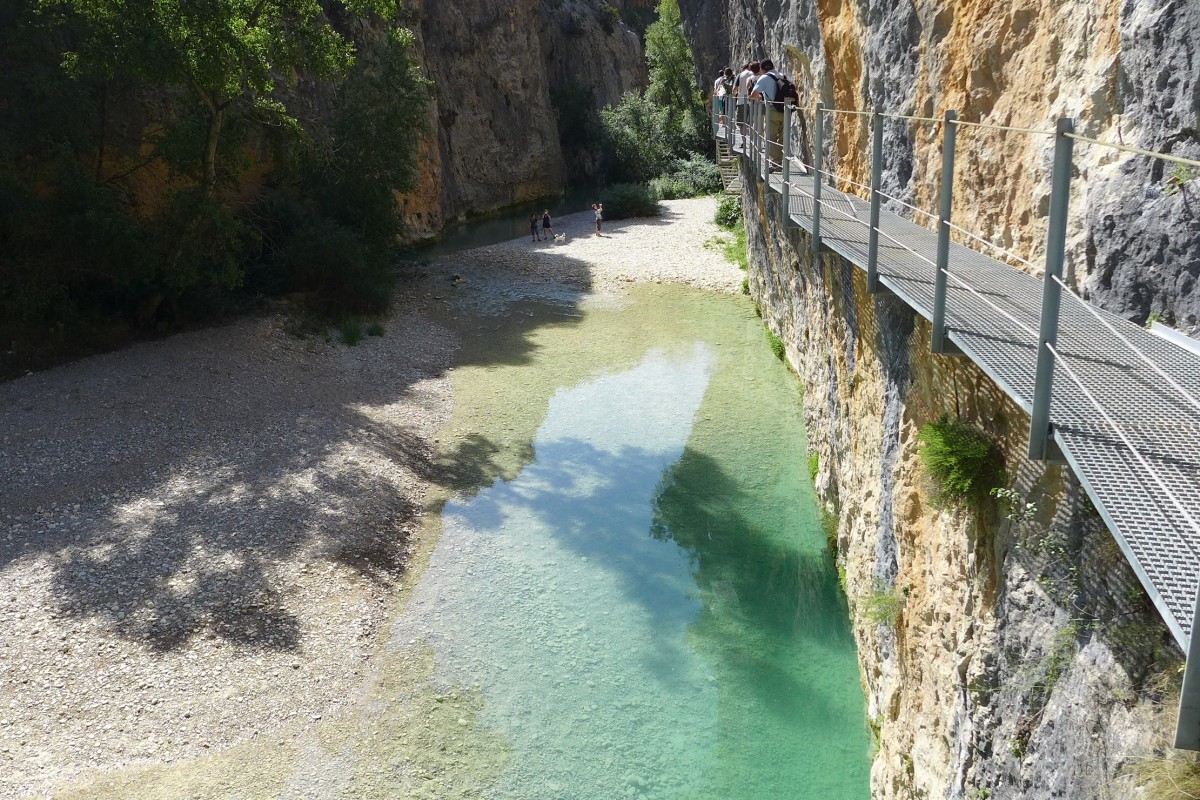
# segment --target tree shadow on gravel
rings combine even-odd
[[[177,650],[202,634],[245,648],[291,652],[302,648],[305,624],[291,602],[297,593],[318,587],[332,565],[350,567],[368,584],[388,586],[402,574],[421,502],[414,477],[464,492],[489,483],[498,472],[498,446],[481,436],[469,437],[451,452],[438,457],[421,431],[385,408],[420,393],[419,380],[443,375],[455,359],[445,335],[429,340],[430,319],[401,311],[388,322],[389,335],[348,348],[262,342],[256,323],[247,322],[131,348],[0,386],[0,473],[14,478],[0,486],[0,583],[18,561],[43,560],[50,564],[51,615],[67,619],[99,619],[112,633],[158,652]],[[570,316],[507,314],[493,332],[484,358],[516,364],[528,359],[532,332],[546,324],[577,324]],[[563,256],[556,277],[570,286],[571,309],[592,284],[587,263]],[[478,321],[456,317],[452,307],[438,322],[452,330]],[[393,468],[398,462],[410,472],[410,480],[396,479]],[[426,282],[446,282],[436,263]],[[419,284],[404,290],[418,297],[428,288]],[[480,355],[464,351],[456,360],[478,361]]]

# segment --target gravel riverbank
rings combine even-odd
[[[706,243],[721,233],[712,223],[715,199],[668,201],[662,219],[606,223],[604,237],[594,237],[591,212],[559,219],[566,243],[519,240],[457,254],[427,265],[421,278],[401,291],[383,334],[354,346],[290,337],[279,318],[253,319],[129,348],[0,385],[0,675],[0,797],[41,795],[92,770],[179,760],[265,734],[292,739],[360,693],[429,490],[448,466],[435,460],[436,437],[453,407],[447,377],[457,347],[455,328],[521,299],[613,292],[629,281],[681,282],[718,291],[737,292],[743,274]]]

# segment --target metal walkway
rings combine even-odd
[[[1200,356],[1069,294],[1063,299],[1049,348],[1056,373],[1046,390],[1049,399],[1048,458],[1062,459],[1072,468],[1188,659],[1200,654],[1200,638],[1193,638],[1200,576],[1200,414]],[[891,291],[930,322],[936,320],[939,265],[943,264],[945,353],[969,358],[1027,413],[1034,413],[1043,307],[1046,281],[953,242],[939,261],[939,234],[892,213],[879,211],[876,268],[878,286]],[[767,183],[769,190],[787,198],[789,223],[806,231],[811,246],[817,228],[817,246],[832,251],[866,271],[870,265],[871,202],[814,180],[814,171],[786,153],[775,157],[787,163],[788,184],[762,150],[766,129],[759,113],[759,128],[748,137],[731,136],[724,126],[714,125],[714,134],[744,158],[743,174]],[[1186,673],[1175,746],[1200,750],[1200,661]]]

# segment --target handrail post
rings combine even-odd
[[[872,133],[870,220],[867,272],[866,280],[868,293],[873,294],[879,292],[878,275],[878,256],[881,201],[881,186],[883,162],[883,120],[881,107],[877,106],[871,115]]]
[[[952,194],[955,154],[956,125],[957,113],[948,109],[944,114],[943,133],[943,151],[937,241],[937,252],[932,323],[931,352],[944,354],[947,350],[945,322],[948,262],[949,258],[950,230],[949,226],[952,210]]]
[[[812,235],[812,257],[814,268],[819,265],[820,251],[821,196],[824,138],[824,103],[817,102],[814,117],[814,152],[813,157],[814,167],[813,211],[812,218],[813,222]]]
[[[770,127],[771,108],[764,98],[763,131],[762,175],[763,180],[769,184],[770,161],[769,157],[771,140],[770,139]]]
[[[1028,453],[1032,460],[1046,460],[1052,454],[1049,441],[1050,429],[1050,411],[1054,370],[1054,356],[1050,349],[1056,345],[1061,295],[1060,279],[1063,271],[1073,148],[1073,140],[1066,135],[1074,132],[1073,119],[1061,118],[1057,123],[1050,206],[1042,303]]]
[[[782,194],[782,203],[784,211],[784,223],[785,229],[790,223],[790,158],[791,154],[790,139],[792,106],[785,103],[783,112],[782,157],[782,184],[781,188]]]

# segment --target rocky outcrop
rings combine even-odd
[[[810,444],[819,457],[818,490],[839,517],[838,550],[854,615],[871,723],[881,738],[873,773],[873,796],[883,798],[1139,797],[1125,768],[1147,757],[1174,725],[1173,684],[1180,654],[1069,470],[1024,459],[1028,417],[971,364],[929,354],[929,324],[894,298],[868,295],[858,270],[830,255],[814,265],[801,235],[780,229],[778,199],[751,192],[745,196],[751,259],[750,289],[803,381]],[[815,102],[842,109],[875,108],[932,118],[954,108],[964,120],[1051,131],[1058,117],[1072,116],[1083,136],[1192,157],[1200,157],[1200,6],[1186,0],[1016,0],[933,0],[929,2],[680,0],[701,73],[714,66],[769,54],[797,80],[808,125]],[[1194,334],[1200,312],[1200,182],[1144,157],[1078,142],[1071,202],[1067,276],[1093,301],[1140,323],[1153,311]],[[959,127],[954,222],[1035,263],[1043,257],[1053,143],[1046,135]],[[1031,519],[1009,520],[1000,504],[954,513],[932,507],[917,459],[917,430],[944,413],[977,423],[1000,441],[1011,487],[1039,510]],[[927,210],[935,209],[942,154],[939,125],[892,119],[885,124],[884,191]],[[834,175],[863,183],[869,173],[868,130],[861,116],[835,115],[824,158]],[[899,599],[899,616],[883,624],[865,610],[881,591]]]
[[[594,108],[616,102],[624,91],[645,85],[645,64],[640,38],[602,0],[468,0],[459,3],[423,2],[421,28],[422,61],[435,85],[434,109],[429,113],[429,137],[422,147],[421,185],[401,201],[410,233],[417,239],[435,235],[447,221],[558,194],[564,188],[567,177],[552,94],[570,85],[590,94]]]
[[[837,554],[851,608],[871,726],[880,739],[872,776],[872,798],[1138,798],[1127,768],[1151,756],[1153,746],[1173,730],[1175,709],[1171,690],[1181,656],[1112,538],[1067,468],[1030,462],[1023,457],[1029,419],[971,362],[929,353],[930,325],[895,296],[867,294],[863,272],[830,253],[814,264],[806,238],[794,230],[781,231],[778,195],[763,196],[748,175],[745,201],[751,267],[748,284],[767,325],[783,339],[804,387],[806,428],[819,465],[816,487],[838,519]],[[936,508],[918,461],[917,432],[944,414],[975,423],[997,439],[1011,488],[1037,512],[1014,520],[1003,503],[981,502],[961,511]],[[899,611],[886,620],[871,610],[881,595],[891,598]]]
[[[1061,116],[1074,117],[1083,136],[1200,159],[1200,6],[1188,0],[1068,0],[1051,4],[1027,0],[935,0],[927,3],[826,0],[803,4],[756,2],[752,0],[680,0],[686,28],[701,65],[771,55],[798,81],[808,109],[818,100],[843,109],[881,108],[899,113],[938,117],[947,109],[957,109],[961,119],[1050,131]],[[1154,160],[1081,143],[1077,147],[1067,271],[1081,291],[1102,306],[1140,323],[1153,311],[1191,334],[1200,330],[1200,296],[1194,288],[1200,268],[1200,181],[1176,185],[1191,174]],[[1036,263],[1043,253],[1052,147],[1048,136],[962,128],[959,134],[953,221]],[[940,141],[937,127],[892,120],[886,125],[885,191],[930,210],[934,209],[940,170]],[[828,155],[837,174],[859,181],[867,172],[867,129],[861,117],[838,116]]]

